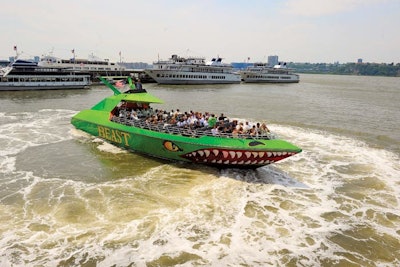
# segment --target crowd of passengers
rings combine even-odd
[[[180,128],[194,130],[211,130],[212,135],[229,134],[235,137],[243,135],[256,136],[264,136],[271,132],[270,131],[265,123],[258,123],[253,124],[247,121],[243,122],[234,119],[232,120],[222,114],[218,117],[208,112],[201,113],[192,111],[188,112],[182,112],[178,109],[169,112],[161,109],[154,109],[145,105],[144,107],[131,109],[121,108],[113,115],[119,116],[121,118],[127,118],[133,120],[140,120],[149,125],[158,125],[160,124],[172,126],[176,126]]]

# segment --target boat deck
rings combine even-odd
[[[169,124],[164,122],[153,123],[149,123],[145,118],[134,119],[123,117],[114,116],[111,117],[111,121],[122,124],[136,127],[149,130],[171,134],[175,135],[179,135],[198,138],[204,136],[221,137],[230,138],[247,139],[262,140],[266,140],[277,139],[276,134],[272,133],[252,135],[248,134],[237,134],[236,136],[231,133],[221,132],[215,135],[212,132],[210,127],[193,128],[187,127],[181,127],[173,124]]]

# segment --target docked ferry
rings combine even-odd
[[[67,89],[81,89],[88,88],[91,82],[89,73],[75,72],[74,71],[56,68],[50,68],[38,67],[36,62],[18,59],[12,64],[4,68],[0,69],[0,91],[9,91],[32,90],[44,90]]]
[[[100,78],[106,85],[113,90],[114,95],[107,97],[89,109],[81,111],[71,118],[71,123],[77,128],[113,144],[128,150],[167,160],[210,165],[219,167],[256,168],[282,160],[301,152],[300,148],[288,142],[278,138],[269,131],[255,135],[244,133],[237,134],[215,130],[217,128],[229,127],[233,120],[226,119],[221,120],[210,129],[210,125],[204,126],[197,123],[184,125],[176,122],[183,122],[183,113],[167,113],[159,109],[153,109],[150,105],[162,103],[163,101],[149,93],[144,89],[130,89],[122,93],[105,79]]]
[[[145,72],[159,84],[177,84],[175,85],[183,84],[187,85],[192,84],[227,84],[240,83],[240,75],[234,71],[232,65],[223,63],[220,57],[213,58],[210,62],[206,62],[204,57],[181,57],[177,55],[173,55],[169,60],[160,60],[153,63],[153,69],[146,69]]]
[[[287,68],[286,63],[276,65],[272,67],[265,63],[254,63],[254,65],[249,67],[245,70],[239,72],[241,77],[241,81],[248,83],[298,83],[300,79],[298,74],[293,73],[293,69]]]
[[[111,62],[107,59],[102,60],[92,54],[86,59],[73,58],[69,59],[63,59],[59,58],[49,55],[42,57],[38,63],[38,66],[43,67],[62,68],[69,69],[77,71],[84,71],[88,72],[99,71],[124,71],[126,68],[114,62]]]

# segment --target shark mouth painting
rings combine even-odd
[[[259,151],[237,150],[229,150],[213,148],[208,149],[202,149],[198,150],[182,155],[181,156],[192,161],[192,162],[199,163],[217,165],[223,164],[224,165],[229,165],[246,166],[253,165],[255,166],[264,165],[276,162],[296,154],[298,152],[276,151]]]

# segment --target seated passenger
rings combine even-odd
[[[246,121],[244,127],[243,127],[245,132],[248,133],[249,133],[252,128],[252,126],[250,125],[248,121]]]
[[[239,122],[236,126],[237,129],[241,131],[243,131],[243,126],[244,128],[243,122]]]
[[[270,133],[270,131],[266,125],[265,123],[262,123],[260,127],[260,134],[265,135],[269,133]]]
[[[202,117],[201,115],[198,119],[199,124],[200,122],[201,127],[204,127],[205,118],[204,114]]]
[[[169,119],[167,122],[169,124],[177,124],[177,121],[176,116],[173,116],[170,118]]]
[[[239,130],[237,128],[233,128],[232,133],[232,137],[234,138],[238,138],[239,136]]]
[[[138,120],[139,119],[137,113],[134,111],[132,111],[130,117],[131,119]]]
[[[214,126],[211,131],[212,135],[215,136],[219,135],[219,131],[217,125],[214,125]]]
[[[250,136],[254,136],[258,135],[257,130],[256,132],[256,127],[254,124],[250,130],[249,129],[249,134]]]
[[[180,127],[184,127],[186,124],[185,120],[182,118],[177,122],[177,126]]]
[[[216,118],[214,114],[211,114],[210,118],[208,119],[208,123],[209,127],[213,127],[212,128],[216,125],[217,120],[216,122]]]

